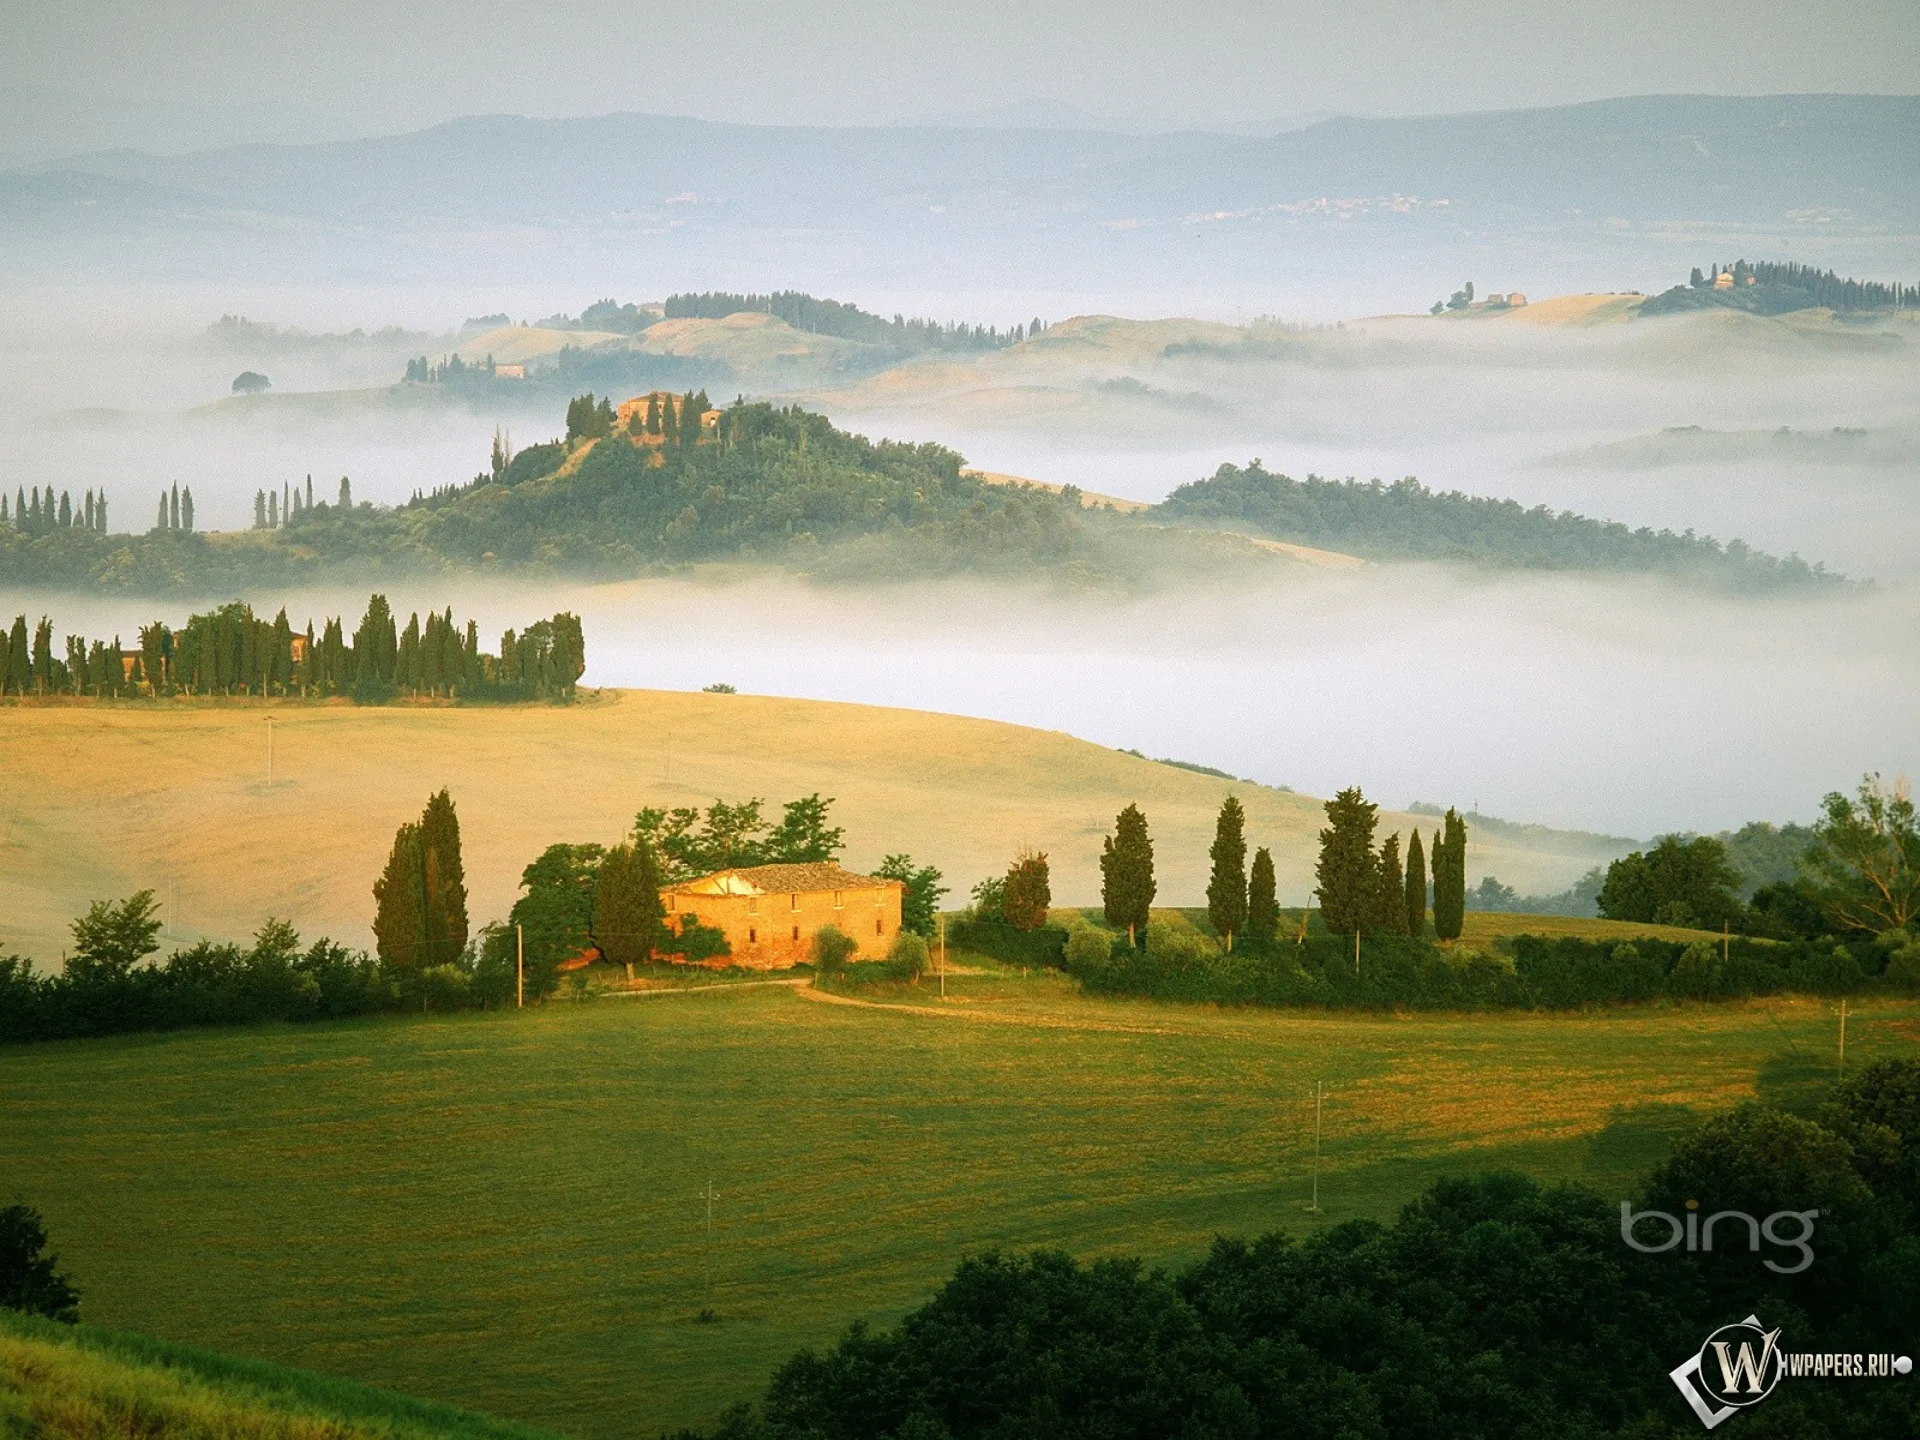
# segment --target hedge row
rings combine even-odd
[[[1503,953],[1447,952],[1431,941],[1384,936],[1364,941],[1356,971],[1352,942],[1338,937],[1310,937],[1303,945],[1241,946],[1226,955],[1158,954],[1117,940],[1106,958],[1069,967],[1087,992],[1213,1004],[1481,1010],[1500,1008],[1564,1009],[1662,998],[1731,998],[1792,992],[1839,996],[1867,989],[1910,991],[1920,985],[1915,949],[1877,940],[1849,944],[1771,944],[1735,939],[1729,946],[1649,940],[1621,943],[1572,938],[1516,937]]]

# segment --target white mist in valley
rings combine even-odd
[[[1824,792],[1853,785],[1864,771],[1910,772],[1920,760],[1920,594],[1896,587],[1815,598],[1745,600],[1659,582],[1553,575],[1491,577],[1426,566],[1287,571],[1255,587],[1195,586],[1124,597],[970,580],[868,588],[814,585],[794,578],[651,580],[581,587],[411,580],[385,588],[398,616],[448,607],[475,620],[489,650],[502,631],[566,608],[582,616],[588,641],[587,685],[691,689],[722,682],[747,692],[964,713],[1042,727],[1324,796],[1353,783],[1392,807],[1423,800],[1549,825],[1641,837],[1672,830],[1713,831],[1755,819],[1810,820]],[[144,618],[185,615],[177,603],[36,596],[64,629],[129,637]],[[253,597],[268,614],[283,603],[295,624],[342,614],[349,632],[367,600],[363,589]]]

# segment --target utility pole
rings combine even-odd
[[[266,719],[267,733],[267,785],[270,789],[273,784],[274,744],[274,718],[270,715]]]
[[[1361,938],[1359,928],[1357,924],[1354,933],[1354,970],[1357,978],[1361,972]]]
[[[1844,1081],[1846,1026],[1848,1011],[1848,1002],[1847,997],[1843,996],[1840,1012],[1838,1064],[1839,1078]]]
[[[516,1008],[524,1008],[524,926],[516,923]]]
[[[947,965],[946,922],[944,915],[940,915],[937,920],[938,928],[938,963],[940,994],[942,1000],[946,999],[946,969]]]
[[[1320,1209],[1318,1201],[1318,1183],[1320,1164],[1321,1130],[1323,1098],[1323,1081],[1316,1080],[1314,1142],[1312,1177],[1312,1201],[1309,1208],[1313,1213],[1318,1213]]]
[[[702,1192],[706,1207],[705,1281],[708,1302],[712,1297],[712,1277],[711,1270],[713,1223],[713,1204],[717,1196],[710,1176]]]

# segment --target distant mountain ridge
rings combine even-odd
[[[168,157],[116,149],[0,175],[0,212],[21,220],[25,192],[60,172],[157,187],[171,206],[233,208],[340,223],[395,224],[425,219],[597,222],[670,210],[681,223],[877,225],[1027,224],[1174,223],[1196,215],[1227,219],[1326,200],[1444,201],[1453,218],[1542,217],[1567,223],[1699,219],[1778,222],[1803,211],[1877,224],[1920,222],[1920,97],[1816,95],[1756,97],[1646,96],[1551,108],[1409,118],[1337,117],[1268,138],[1199,133],[1140,135],[1067,129],[767,127],[635,114],[559,120],[475,115],[404,135],[306,145],[246,145]]]

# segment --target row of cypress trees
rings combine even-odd
[[[1444,941],[1458,938],[1464,917],[1466,826],[1451,807],[1427,850],[1417,829],[1412,832],[1403,864],[1397,832],[1375,847],[1378,809],[1354,786],[1325,803],[1329,826],[1321,831],[1316,876],[1323,925],[1334,934],[1379,933],[1419,936],[1426,932],[1430,854],[1435,935]],[[1231,948],[1238,935],[1266,944],[1276,939],[1279,916],[1275,867],[1270,849],[1258,847],[1248,868],[1244,808],[1236,796],[1227,796],[1220,809],[1210,855],[1207,907],[1210,922]],[[1125,928],[1134,943],[1146,926],[1156,889],[1152,842],[1144,813],[1131,803],[1117,815],[1113,834],[1104,839],[1101,860],[1103,907],[1108,924]]]
[[[107,504],[104,491],[97,495],[91,488],[86,491],[81,504],[76,507],[69,492],[61,491],[57,500],[50,484],[44,491],[37,486],[30,491],[17,487],[11,506],[5,494],[0,494],[0,525],[10,524],[22,533],[36,536],[74,529],[104,534],[107,529]]]
[[[1431,866],[1434,932],[1441,941],[1459,937],[1464,917],[1466,826],[1451,807],[1433,836],[1430,850],[1423,852],[1420,830],[1412,831],[1403,867],[1398,832],[1374,846],[1379,806],[1366,801],[1360,787],[1350,787],[1325,803],[1328,825],[1320,832],[1316,879],[1323,924],[1332,934],[1380,933],[1419,936],[1426,932],[1429,862]]]
[[[303,635],[293,630],[284,608],[269,622],[239,601],[193,616],[177,631],[159,620],[140,628],[138,650],[129,656],[117,635],[111,643],[67,635],[64,662],[53,648],[53,622],[43,615],[29,640],[26,616],[17,616],[10,631],[0,631],[0,694],[77,695],[349,695],[376,700],[390,694],[535,698],[571,695],[585,667],[584,634],[578,617],[565,613],[503,634],[498,657],[482,653],[475,623],[457,626],[450,607],[421,621],[416,613],[400,631],[387,599],[375,594],[349,646],[339,617],[329,619],[317,638],[310,620]]]

